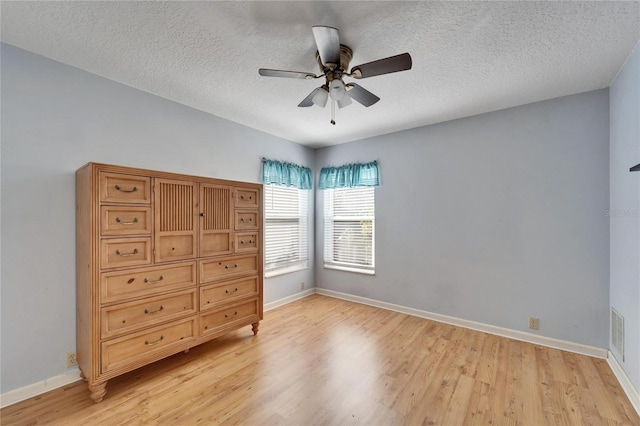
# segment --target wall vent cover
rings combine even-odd
[[[616,351],[621,358],[624,363],[624,319],[616,310],[612,308],[611,311],[611,340],[612,346]]]

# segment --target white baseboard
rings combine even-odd
[[[599,358],[603,359],[607,359],[608,350],[603,348],[595,347],[533,334],[472,321],[416,309],[379,301],[362,297],[320,288],[316,288],[317,293],[323,295],[381,308],[414,316],[462,327],[491,334],[548,347]]]
[[[640,391],[636,389],[628,376],[611,351],[609,351],[608,354],[607,361],[613,372],[639,416],[640,416]]]
[[[44,393],[66,385],[77,381],[81,379],[80,374],[80,370],[77,368],[61,375],[55,376],[33,384],[7,392],[1,395],[0,396],[0,408],[2,408]]]
[[[315,288],[311,288],[300,292],[278,300],[265,304],[263,308],[265,312],[287,304],[311,295],[315,293]]]

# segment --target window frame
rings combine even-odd
[[[359,187],[355,188],[339,188],[325,189],[324,200],[324,226],[323,239],[324,243],[323,252],[323,267],[329,269],[333,269],[370,275],[375,275],[375,187]],[[371,236],[370,265],[366,265],[350,262],[344,262],[335,260],[334,253],[335,242],[333,236],[333,230],[336,222],[352,222],[355,221],[365,221],[371,223]],[[356,214],[342,215],[336,215],[334,207],[336,191],[348,192],[352,190],[363,190],[371,191],[372,203],[371,201],[372,215],[360,215]]]
[[[270,185],[264,185],[264,249],[265,265],[264,272],[265,278],[268,278],[306,269],[309,268],[309,201],[309,191],[290,186]],[[299,253],[295,260],[292,260],[272,266],[268,266],[269,246],[269,223],[297,223],[297,234],[298,238],[292,238],[291,241],[297,241]],[[293,192],[297,192],[297,208],[295,212],[291,211],[286,214],[274,214],[269,207],[273,202],[274,191]]]

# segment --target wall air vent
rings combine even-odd
[[[624,362],[624,319],[616,310],[612,308],[611,311],[611,343],[613,347]]]

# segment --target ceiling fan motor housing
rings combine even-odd
[[[324,66],[328,64],[323,64],[320,55],[318,51],[316,53],[316,59],[322,74],[325,74],[327,81],[329,82],[337,78],[341,78],[343,73],[347,70],[352,59],[353,55],[352,49],[345,45],[340,44],[340,64],[336,64],[335,63],[336,67],[332,67]]]

